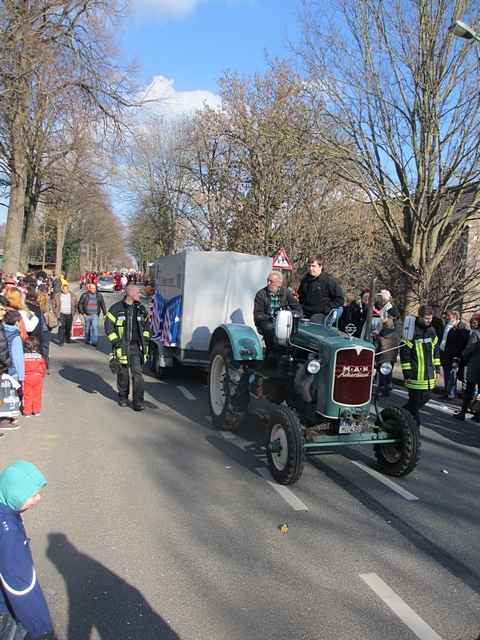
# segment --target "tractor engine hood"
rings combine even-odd
[[[371,400],[373,379],[375,372],[374,362],[375,350],[371,343],[355,338],[349,338],[334,328],[327,328],[322,325],[301,321],[296,332],[291,341],[295,345],[312,352],[320,361],[322,366],[319,373],[315,375],[315,386],[317,402],[317,412],[326,418],[339,418],[340,414],[346,412],[368,411]]]

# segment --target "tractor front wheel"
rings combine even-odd
[[[288,485],[293,484],[298,481],[303,472],[305,459],[304,436],[302,428],[295,413],[285,407],[280,407],[271,414],[266,446],[267,459],[271,474],[279,484]]]
[[[394,437],[398,437],[400,441],[397,443],[385,444],[378,444],[374,446],[374,452],[380,471],[388,475],[398,477],[407,475],[415,468],[419,460],[421,447],[420,432],[419,428],[411,414],[405,409],[390,407],[383,409],[381,416],[385,426],[385,430]]]
[[[248,388],[246,395],[239,399],[235,397],[244,370],[233,361],[232,351],[228,342],[221,340],[215,344],[211,352],[208,379],[209,402],[211,415],[213,424],[216,428],[234,431],[238,429],[247,410],[248,404]]]

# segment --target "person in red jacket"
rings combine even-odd
[[[28,416],[36,416],[40,415],[42,400],[43,384],[46,372],[46,363],[40,352],[39,339],[31,335],[24,346],[24,359],[25,371],[23,385],[23,415]]]

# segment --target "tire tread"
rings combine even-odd
[[[388,407],[383,409],[381,418],[385,421],[395,421],[400,430],[403,443],[403,451],[400,460],[394,463],[388,462],[384,457],[382,451],[382,445],[374,445],[374,453],[379,469],[387,475],[398,477],[404,476],[410,473],[417,465],[420,458],[421,448],[420,430],[413,417],[407,410],[397,407]]]

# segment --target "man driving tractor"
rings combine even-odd
[[[281,309],[287,309],[302,316],[302,308],[289,289],[283,286],[283,275],[278,271],[272,271],[267,278],[267,286],[259,290],[255,296],[254,305],[254,322],[259,333],[263,336],[267,350],[268,351],[272,349],[274,345],[274,324],[276,316]]]

